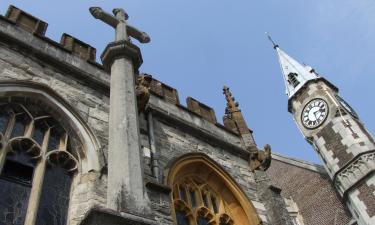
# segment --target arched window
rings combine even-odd
[[[172,188],[172,194],[174,209],[174,213],[176,225],[257,225],[262,223],[256,213],[254,208],[244,194],[237,186],[230,176],[211,160],[203,154],[190,154],[175,161],[173,165],[169,170],[167,182]]]
[[[190,176],[179,179],[179,181],[175,182],[173,190],[173,194],[175,205],[177,209],[183,209],[179,211],[185,210],[185,216],[190,212],[196,212],[195,215],[192,215],[192,219],[198,225],[219,224],[214,220],[218,219],[216,215],[221,215],[225,214],[226,209],[225,204],[217,193],[204,181],[196,175],[191,175]],[[187,222],[182,222],[186,217],[179,215],[177,219],[177,224],[180,225]],[[227,225],[233,225],[233,220],[229,217]]]
[[[50,109],[31,97],[13,97],[0,100],[0,221],[0,225],[66,225],[71,183],[73,174],[78,170],[78,162],[79,156],[74,149],[79,145],[77,139],[66,131],[59,122],[59,118],[55,118],[49,113]]]

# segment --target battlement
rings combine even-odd
[[[48,23],[12,5],[10,5],[6,13],[5,17],[1,15],[1,19],[5,20],[9,22],[25,31],[30,33],[48,42],[53,45],[63,49],[75,55],[84,60],[94,64],[101,68],[101,65],[96,63],[96,49],[88,44],[68,34],[63,33],[61,37],[60,43],[50,39],[45,36],[48,27]]]
[[[89,70],[85,69],[81,72],[86,72],[86,78],[90,73],[94,82],[97,82],[101,86],[108,90],[109,88],[109,78],[102,75],[109,75],[104,70],[102,65],[96,61],[96,48],[77,38],[66,33],[63,33],[59,43],[45,36],[48,27],[48,23],[10,4],[5,16],[0,16],[0,19],[7,22],[20,29],[29,33],[41,41],[58,48],[64,52],[72,55],[94,66],[102,72],[100,72],[101,76],[99,80],[91,75],[98,74],[91,69]],[[237,134],[232,128],[218,123],[215,112],[213,108],[191,97],[187,97],[186,102],[186,106],[181,105],[178,93],[176,89],[158,80],[153,78],[151,82],[150,89],[151,93],[163,99],[167,102],[190,112],[214,124],[222,129],[225,129],[230,132]],[[64,58],[69,59],[58,54],[54,50],[55,57],[58,57],[60,61],[64,61]],[[67,61],[63,64],[70,63]],[[42,49],[46,49],[46,47],[42,47]],[[72,64],[77,65],[77,62]]]

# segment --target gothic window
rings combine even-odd
[[[187,223],[189,225],[207,225],[220,224],[215,220],[220,219],[220,215],[226,215],[225,205],[226,203],[221,201],[218,194],[205,182],[197,176],[190,176],[182,179],[174,185],[174,199],[176,211],[177,225],[184,224],[189,220],[187,215],[191,215],[191,222]],[[233,220],[228,217],[227,224],[230,225],[234,225]],[[192,212],[196,212],[194,215],[190,213]]]
[[[297,78],[298,74],[294,73],[289,73],[288,76],[288,82],[292,85],[294,86],[292,87],[297,87],[300,82],[299,82]]]
[[[51,116],[43,105],[28,98],[9,98],[0,102],[0,197],[0,225],[65,225],[67,222],[67,214],[69,202],[70,189],[72,178],[78,167],[78,162],[73,143],[76,143],[75,138],[68,133],[57,120]]]
[[[172,188],[172,197],[174,209],[175,225],[259,225],[261,222],[254,208],[241,191],[226,173],[219,167],[203,155],[199,154],[192,154],[176,161],[174,166],[170,170],[168,177],[168,183]]]

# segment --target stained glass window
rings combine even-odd
[[[228,223],[224,222],[220,222],[220,225],[231,225]]]
[[[187,202],[186,190],[185,187],[181,186],[179,188],[180,194],[180,198],[186,202]]]
[[[0,132],[3,133],[4,133],[8,122],[9,116],[8,114],[7,116],[7,113],[3,111],[0,111],[1,115],[0,116]]]
[[[208,208],[209,207],[207,195],[204,193],[202,193],[202,197],[204,205],[204,206]]]
[[[197,225],[208,225],[209,223],[209,222],[205,217],[201,216],[199,216],[197,220]]]
[[[25,219],[27,208],[27,204],[29,197],[31,187],[31,183],[33,174],[33,167],[29,157],[23,152],[16,151],[12,155],[8,156],[6,160],[0,176],[0,225],[23,225]]]
[[[215,197],[211,196],[211,201],[213,209],[214,212],[217,213],[218,213],[218,211],[217,202]]]
[[[197,205],[196,202],[196,195],[194,190],[191,190],[189,191],[190,195],[191,205],[194,209]]]
[[[177,225],[190,225],[189,221],[184,212],[179,210],[176,210],[176,213]]]
[[[41,225],[65,225],[69,202],[69,197],[71,181],[71,178],[67,171],[59,166],[52,166],[47,168],[44,180],[41,198],[38,211],[37,222],[36,224]]]
[[[61,136],[58,131],[55,130],[57,129],[51,129],[51,134],[49,140],[48,146],[48,150],[55,150],[59,148],[59,144]]]
[[[183,178],[174,184],[173,195],[175,210],[176,217],[178,225],[183,225],[187,220],[188,222],[186,215],[192,216],[192,220],[195,221],[193,225],[206,225],[210,224],[225,225],[234,225],[233,221],[228,215],[225,211],[227,207],[221,207],[220,209],[220,204],[224,204],[219,195],[206,183],[202,180],[195,176],[193,177],[189,177]],[[225,220],[219,220],[224,214],[225,216]]]
[[[25,131],[26,121],[25,115],[18,115],[17,117],[16,115],[16,120],[13,128],[11,136],[12,138],[15,137],[23,136]]]
[[[4,161],[4,165],[0,169],[0,225],[23,225],[26,217],[36,222],[33,225],[66,225],[72,176],[77,167],[76,153],[68,152],[74,149],[71,143],[68,138],[68,134],[62,126],[54,120],[40,107],[40,103],[32,105],[32,100],[24,98],[16,98],[17,103],[1,105],[0,114],[0,134],[9,133],[10,137],[4,135],[0,135],[1,139],[0,152],[6,152],[6,154],[0,154],[0,161]],[[28,208],[29,198],[32,197],[38,203],[38,207]],[[42,186],[41,195],[37,194],[36,189],[31,185]],[[49,139],[49,143],[44,142],[45,137]],[[52,148],[53,152],[48,152],[47,148]],[[61,161],[63,167],[56,165]],[[41,178],[34,181],[34,177]],[[53,132],[46,132],[49,130]]]
[[[23,225],[25,219],[30,191],[30,186],[26,186],[22,184],[13,182],[8,180],[0,179],[0,225]]]

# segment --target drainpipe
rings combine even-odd
[[[158,182],[160,182],[160,178],[159,159],[159,155],[156,149],[155,143],[154,130],[153,118],[151,110],[149,110],[147,117],[149,136],[149,141],[151,152],[151,164],[150,166],[152,171],[152,175],[155,177]]]

